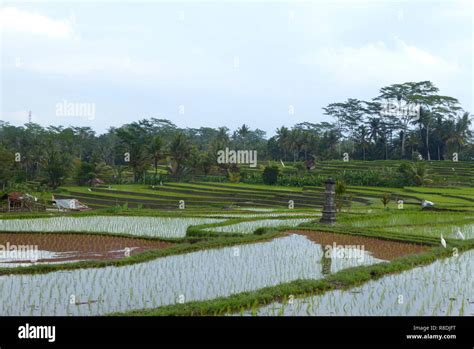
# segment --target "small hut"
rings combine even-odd
[[[20,211],[24,208],[25,204],[25,198],[23,194],[18,192],[13,192],[9,194],[8,195],[8,205],[9,211]]]
[[[61,211],[80,211],[89,210],[90,208],[86,205],[80,202],[79,200],[71,198],[72,199],[56,199],[53,195],[52,200],[54,207],[55,205],[57,209]]]
[[[31,195],[18,192],[13,192],[0,196],[1,206],[1,210],[9,212],[22,211],[29,211],[38,210],[42,208],[40,206],[37,202],[37,198]]]

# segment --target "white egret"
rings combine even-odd
[[[459,227],[457,227],[456,236],[458,238],[462,240],[465,240],[465,236],[464,235],[461,231]]]
[[[421,204],[423,208],[424,207],[434,206],[434,203],[430,201],[424,200],[423,200]]]
[[[442,233],[441,235],[441,244],[445,249],[446,247],[446,243],[445,238],[444,240]]]

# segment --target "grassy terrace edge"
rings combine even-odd
[[[298,280],[291,282],[263,288],[253,291],[240,293],[226,297],[222,297],[211,300],[189,302],[189,303],[169,305],[157,308],[136,310],[124,312],[106,314],[105,316],[218,316],[242,312],[246,310],[252,310],[252,314],[259,308],[276,301],[286,302],[290,295],[302,298],[321,294],[336,289],[348,289],[372,280],[376,280],[386,275],[395,274],[417,267],[430,264],[439,259],[451,257],[454,251],[450,248],[446,249],[438,247],[423,253],[400,257],[388,263],[380,263],[372,265],[345,269],[323,279],[313,280]],[[451,246],[457,248],[460,254],[474,248],[474,240],[451,242]]]

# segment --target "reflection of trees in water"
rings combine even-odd
[[[323,251],[321,260],[322,270],[322,274],[325,275],[329,275],[331,272],[331,258],[326,257],[326,253],[325,248],[322,244],[321,247]]]

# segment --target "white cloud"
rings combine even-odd
[[[12,7],[0,8],[0,29],[4,31],[10,31],[27,33],[37,35],[43,35],[52,38],[68,38],[72,36],[73,32],[72,25],[69,20],[56,20],[37,13],[29,12]]]
[[[445,80],[463,71],[456,61],[449,61],[417,47],[408,44],[399,38],[395,38],[393,47],[389,47],[385,42],[381,41],[364,45],[360,47],[350,47],[346,46],[335,48],[322,48],[314,54],[306,55],[302,60],[303,64],[325,71],[339,83],[343,84],[366,85],[393,83],[401,81],[430,80]]]

